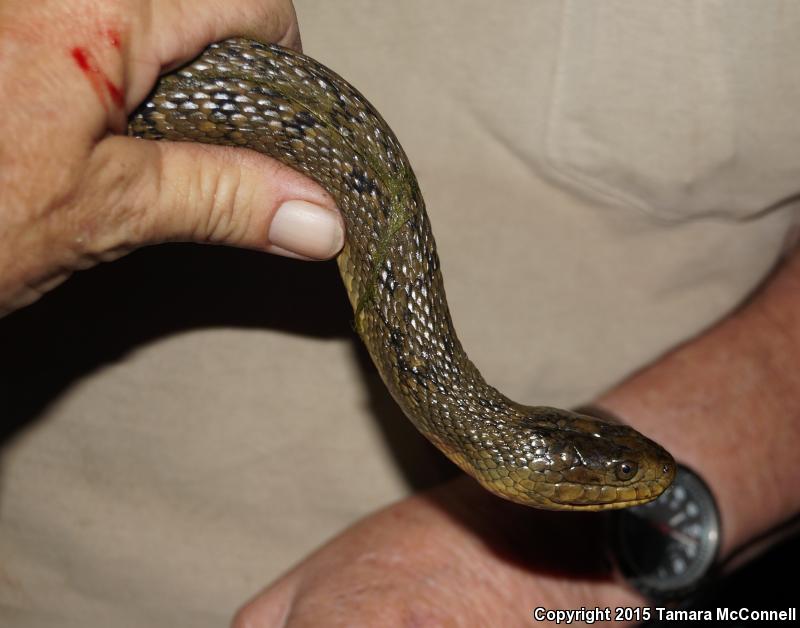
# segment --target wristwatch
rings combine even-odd
[[[657,499],[644,505],[611,512],[608,521],[609,546],[613,560],[626,580],[651,601],[661,603],[684,599],[696,591],[708,580],[717,559],[721,538],[720,514],[711,490],[698,474],[678,463],[674,483]]]

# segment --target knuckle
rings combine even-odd
[[[295,10],[291,0],[278,0],[271,2],[259,4],[261,14],[259,24],[261,24],[259,32],[255,34],[270,41],[293,48],[299,49],[299,32]]]
[[[275,628],[286,625],[286,610],[279,608],[275,608],[270,605],[266,605],[264,600],[259,598],[248,603],[239,609],[231,621],[231,628]]]
[[[257,625],[254,614],[253,607],[251,604],[247,604],[237,611],[231,622],[231,628],[255,628]]]
[[[236,164],[224,159],[221,164],[211,164],[204,173],[202,168],[197,175],[202,179],[197,183],[202,189],[203,205],[203,215],[198,217],[197,227],[199,231],[196,235],[214,243],[239,241],[243,236],[249,219],[248,214],[252,192],[246,184],[241,169]]]
[[[171,153],[160,170],[157,210],[160,215],[152,220],[159,221],[159,228],[167,231],[170,236],[203,242],[236,244],[243,240],[248,228],[254,189],[247,182],[238,159],[232,155],[232,150],[218,147],[194,146],[184,144],[178,147],[174,145],[165,147]]]

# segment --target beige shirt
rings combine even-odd
[[[792,200],[800,190],[800,76],[796,71],[800,6],[796,3],[580,3],[570,0],[444,1],[296,0],[306,52],[338,71],[366,94],[395,129],[420,179],[439,246],[453,317],[467,351],[491,383],[521,402],[569,405],[585,400],[726,314],[763,279],[778,258],[798,214]],[[2,450],[0,486],[0,624],[29,627],[173,625],[199,627],[226,624],[236,607],[300,558],[356,519],[437,479],[448,466],[398,412],[350,329],[350,315],[332,265],[310,265],[253,254],[187,247],[185,251],[146,251],[67,283],[56,296],[0,323],[5,338],[33,336],[56,324],[55,345],[36,358],[49,378],[54,364],[79,364],[42,389],[34,418]],[[6,373],[12,393],[25,383]],[[86,302],[87,285],[97,300]]]

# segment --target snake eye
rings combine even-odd
[[[634,477],[638,470],[638,466],[635,462],[629,461],[624,461],[617,464],[615,472],[618,479],[622,481],[629,480]]]

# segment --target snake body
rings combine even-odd
[[[540,508],[566,510],[597,510],[629,506],[653,500],[672,482],[674,460],[663,448],[627,426],[555,408],[526,406],[512,401],[487,383],[461,347],[449,313],[436,247],[420,190],[405,154],[390,127],[360,93],[335,73],[308,57],[281,47],[235,38],[211,46],[191,64],[162,78],[155,90],[130,120],[129,133],[143,138],[201,142],[249,148],[271,156],[316,180],[333,196],[345,219],[347,240],[337,262],[354,312],[355,326],[390,392],[414,425],[446,455],[490,491],[512,501]]]

